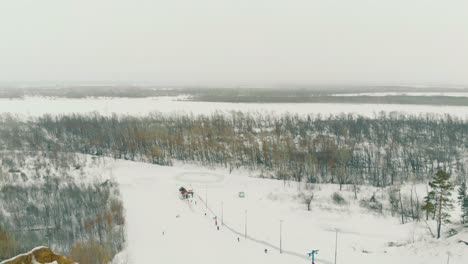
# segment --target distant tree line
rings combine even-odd
[[[278,117],[270,115],[255,115],[237,112],[231,114],[217,113],[210,115],[164,115],[156,113],[144,117],[87,115],[47,116],[25,120],[3,115],[0,119],[0,149],[20,149],[74,152],[150,162],[163,165],[171,165],[173,160],[199,163],[203,165],[221,165],[232,169],[241,168],[262,171],[262,176],[285,180],[345,184],[369,184],[375,186],[386,186],[411,180],[426,181],[440,168],[452,174],[460,184],[466,175],[466,151],[468,147],[468,121],[448,116],[410,116],[381,113],[372,118],[344,114],[332,116],[310,115],[304,117],[296,115],[285,115]]]

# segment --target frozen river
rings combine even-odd
[[[79,99],[32,97],[27,97],[23,99],[0,99],[0,113],[11,113],[26,116],[40,116],[46,114],[61,114],[97,112],[103,115],[110,115],[114,113],[120,115],[146,115],[153,112],[170,113],[177,113],[209,114],[218,111],[222,112],[239,111],[254,113],[273,114],[295,113],[300,115],[311,114],[320,114],[324,115],[344,113],[351,113],[371,117],[382,111],[389,112],[396,112],[416,115],[428,113],[441,114],[448,114],[466,119],[468,118],[468,106],[439,106],[417,105],[379,104],[351,104],[329,103],[221,103],[184,101],[182,97],[160,97],[138,98],[93,98]]]

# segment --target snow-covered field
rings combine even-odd
[[[354,194],[350,190],[341,192],[349,204],[343,206],[333,205],[329,196],[338,189],[338,185],[323,185],[317,188],[310,213],[297,198],[298,184],[250,177],[248,172],[229,172],[223,169],[210,170],[194,166],[163,167],[149,164],[117,160],[112,169],[112,174],[120,184],[127,215],[128,241],[127,251],[117,256],[115,263],[227,263],[288,263],[310,263],[305,254],[314,248],[320,250],[315,263],[334,263],[335,229],[338,229],[338,246],[337,263],[361,264],[388,263],[434,264],[446,263],[449,254],[451,263],[468,263],[468,247],[457,242],[458,239],[468,240],[468,232],[461,233],[453,237],[438,241],[429,237],[424,223],[409,223],[401,226],[397,217],[383,216],[367,212],[355,204],[351,198]],[[180,200],[177,189],[181,186],[195,189],[196,197],[193,201]],[[283,255],[273,248],[279,246],[279,234],[280,220],[282,220]],[[217,231],[214,218],[216,214],[220,225],[222,221],[241,235],[234,233],[223,225]],[[368,187],[359,192],[359,198],[370,196],[375,189]],[[247,236],[259,241],[244,238],[246,215],[247,219]],[[246,198],[238,198],[239,191],[245,191]],[[399,246],[389,246],[390,242]],[[202,201],[207,199],[207,205]]]
[[[397,112],[416,115],[429,113],[440,114],[448,114],[462,118],[468,118],[468,107],[456,106],[399,105],[395,104],[349,104],[327,103],[256,103],[221,103],[184,101],[184,96],[178,97],[121,98],[95,98],[77,99],[34,97],[27,97],[23,99],[0,99],[0,113],[10,113],[25,116],[40,116],[46,114],[61,114],[97,112],[103,115],[119,114],[138,115],[136,116],[146,115],[152,112],[171,113],[178,113],[209,114],[215,112],[243,111],[252,113],[275,114],[293,113],[301,115],[310,114],[320,114],[324,115],[346,113],[351,113],[371,117],[382,111],[389,112]]]

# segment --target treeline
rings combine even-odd
[[[36,88],[8,87],[0,87],[0,98],[20,98],[35,96],[37,96],[67,98],[75,98],[102,97],[113,97],[140,98],[158,96],[173,96],[180,95],[182,92],[171,89],[156,88],[118,85],[86,85],[82,86],[76,85],[70,85],[70,86],[58,88],[45,86]]]
[[[208,94],[197,95],[190,99],[192,101],[215,102],[257,103],[327,103],[350,104],[394,104],[419,105],[468,106],[468,101],[466,97],[444,96],[430,96],[420,95],[416,96],[400,95],[388,95],[384,96],[364,95],[353,96],[333,95],[306,95],[304,96],[300,93],[289,96],[261,95],[256,94],[252,95],[246,92],[246,94],[233,97],[228,95]]]
[[[326,117],[315,115],[304,116],[286,115],[279,117],[268,115],[252,115],[239,112],[234,112],[228,115],[218,113],[207,116],[153,114],[145,117],[86,115],[48,116],[22,121],[5,115],[1,120],[0,137],[3,141],[1,149],[30,149],[77,152],[133,160],[141,160],[169,166],[173,160],[196,162],[206,165],[222,165],[231,169],[242,168],[263,171],[261,176],[300,181],[347,184],[370,184],[376,186],[386,186],[410,180],[426,180],[440,168],[452,173],[461,182],[466,173],[466,152],[468,145],[468,122],[448,116],[411,116],[381,113],[372,118],[344,114]]]

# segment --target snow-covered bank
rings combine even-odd
[[[0,98],[0,113],[9,113],[24,116],[41,116],[45,114],[57,115],[61,114],[84,113],[98,112],[102,115],[109,115],[113,114],[124,115],[124,114],[141,116],[154,112],[183,114],[187,113],[200,114],[207,114],[218,112],[240,111],[253,113],[272,114],[281,114],[290,113],[302,115],[311,114],[320,114],[324,115],[346,113],[351,113],[369,117],[373,117],[380,112],[396,112],[414,115],[430,113],[437,114],[448,114],[462,118],[468,118],[468,107],[458,106],[439,106],[384,104],[350,104],[328,103],[246,103],[229,103],[184,101],[185,97],[177,97],[120,98],[95,98],[77,99],[34,97],[27,97],[23,99],[8,99]]]
[[[230,173],[222,169],[212,170],[191,166],[165,167],[125,161],[117,161],[112,173],[120,183],[127,215],[128,237],[128,263],[271,263],[307,263],[304,255],[312,249],[320,249],[316,263],[334,263],[335,229],[338,229],[338,263],[362,264],[373,263],[420,263],[428,264],[445,262],[449,253],[452,263],[465,263],[468,259],[468,248],[463,243],[457,243],[459,239],[468,240],[468,231],[463,231],[451,238],[440,240],[431,239],[427,232],[424,223],[409,223],[401,226],[397,217],[384,216],[366,211],[351,202],[352,191],[343,191],[343,195],[350,203],[344,206],[334,205],[327,201],[330,194],[339,188],[335,185],[324,185],[318,190],[310,212],[304,209],[304,205],[297,199],[298,187],[294,184],[286,185],[281,181],[263,179],[248,177],[248,173]],[[281,253],[263,244],[245,239],[222,226],[218,232],[208,206],[216,214],[219,223],[224,222],[242,235],[245,231],[245,219],[247,218],[247,236],[275,245],[279,245],[279,226],[282,219],[283,248],[287,251],[303,255],[304,257]],[[196,199],[192,202],[178,199],[178,190],[180,186],[192,187],[203,200],[207,199],[207,205]],[[364,197],[371,195],[372,189],[364,188],[358,195]],[[241,191],[245,192],[246,198],[238,198]],[[269,253],[263,252],[266,247]]]

